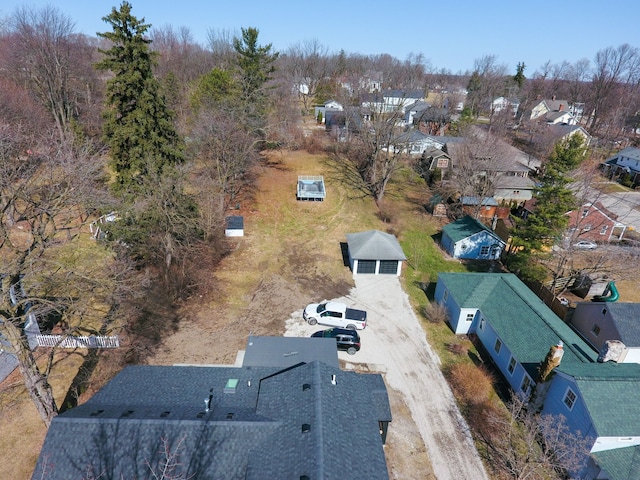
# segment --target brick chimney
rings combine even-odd
[[[560,365],[564,353],[563,346],[563,342],[561,341],[556,345],[552,346],[540,366],[538,370],[538,383],[543,383],[547,381],[551,373],[556,367]]]

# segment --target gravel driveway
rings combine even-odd
[[[439,368],[439,358],[427,343],[425,334],[397,277],[391,276],[356,275],[355,286],[346,297],[316,300],[333,300],[345,303],[349,306],[368,310],[368,326],[364,331],[360,331],[362,346],[360,351],[352,357],[345,352],[339,352],[339,358],[345,362],[345,369],[357,369],[361,367],[369,371],[383,373],[388,387],[402,393],[427,450],[437,480],[480,480],[488,478],[468,431],[466,424],[457,407],[450,389]],[[287,320],[285,336],[308,336],[315,331],[326,327],[318,325],[311,327],[302,319],[302,309],[291,314],[291,318]],[[392,421],[390,431],[395,427]]]

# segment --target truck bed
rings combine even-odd
[[[346,308],[345,315],[346,318],[349,319],[363,322],[366,321],[367,316],[367,312],[362,310],[349,308]]]

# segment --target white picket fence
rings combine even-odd
[[[47,347],[78,348],[117,348],[120,346],[118,336],[73,336],[51,335],[36,335],[36,339],[38,346]]]

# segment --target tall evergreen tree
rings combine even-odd
[[[522,88],[526,79],[524,72],[526,66],[524,62],[519,62],[517,65],[516,73],[513,78],[514,81],[518,87],[518,88]]]
[[[234,37],[233,46],[237,54],[237,63],[241,73],[241,80],[243,99],[248,119],[256,131],[262,128],[266,111],[266,94],[265,87],[275,69],[274,63],[280,54],[272,51],[272,43],[261,47],[258,43],[258,37],[259,31],[255,28],[250,27],[246,29],[242,28],[242,38]]]
[[[564,233],[567,227],[569,219],[565,214],[574,208],[576,201],[574,193],[569,187],[571,181],[570,172],[578,166],[584,157],[585,147],[582,137],[578,135],[573,135],[567,139],[556,144],[547,162],[543,165],[540,177],[539,187],[534,196],[535,200],[535,211],[524,219],[517,219],[516,227],[512,233],[512,242],[507,263],[511,270],[518,272],[524,277],[534,279],[540,279],[541,271],[535,268],[535,264],[531,262],[536,256],[542,255],[545,248],[553,246]]]
[[[151,27],[131,14],[132,5],[125,1],[120,5],[120,9],[113,8],[111,14],[102,19],[112,27],[113,31],[97,34],[111,42],[111,48],[99,51],[106,57],[96,65],[96,69],[113,71],[114,76],[108,81],[106,102],[109,107],[105,112],[104,136],[111,150],[112,165],[117,176],[116,191],[134,193],[144,188],[145,178],[150,173],[160,174],[167,165],[174,165],[183,161],[182,143],[175,129],[173,121],[174,117],[160,92],[160,86],[152,71],[156,63],[156,54],[148,48],[151,41],[143,35]]]

